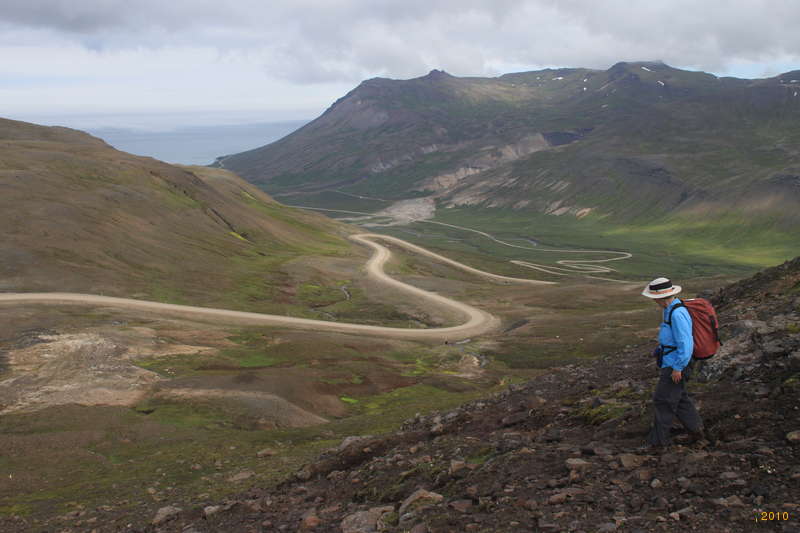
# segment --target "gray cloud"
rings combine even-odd
[[[500,68],[550,65],[604,68],[619,60],[660,59],[675,65],[722,72],[732,64],[751,61],[774,62],[797,61],[800,56],[800,35],[795,26],[800,17],[800,3],[793,0],[692,1],[686,0],[631,2],[627,0],[297,0],[230,0],[226,2],[203,0],[29,0],[2,7],[0,22],[10,29],[26,28],[59,39],[76,42],[94,50],[115,50],[140,47],[211,46],[223,52],[256,56],[266,74],[296,83],[355,81],[375,74],[401,78],[419,75],[431,68],[443,68],[457,74],[489,74]]]

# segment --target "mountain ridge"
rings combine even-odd
[[[681,103],[692,114],[681,117],[680,129],[704,129],[709,117],[730,121],[730,116],[716,116],[714,107],[692,117],[698,106],[707,106],[720,85],[725,97],[739,103],[746,118],[761,107],[774,105],[788,91],[800,90],[800,76],[792,77],[795,71],[762,80],[743,80],[679,70],[657,62],[622,63],[603,71],[584,69],[561,69],[509,74],[494,78],[458,78],[438,70],[411,80],[368,79],[337,101],[316,120],[292,134],[265,147],[223,158],[225,166],[239,172],[247,179],[275,192],[302,190],[304,182],[322,187],[330,176],[333,185],[348,179],[356,181],[348,190],[363,192],[383,174],[392,174],[406,186],[398,192],[433,191],[447,203],[459,205],[492,201],[508,204],[507,199],[480,194],[480,185],[464,177],[496,170],[534,154],[566,146],[578,140],[606,135],[605,144],[613,143],[626,126],[638,126],[645,137],[660,133],[645,121],[635,120],[642,107],[650,108],[657,118],[678,129],[652,99],[667,99]],[[646,163],[662,155],[648,147],[648,151],[617,151],[622,160],[645,168],[625,170],[617,161],[610,164],[614,172],[643,179],[667,169],[655,162]],[[616,105],[619,109],[609,119],[582,113],[602,100],[599,110]],[[367,131],[371,132],[362,149],[343,150],[344,138],[354,138]],[[489,102],[497,110],[473,108],[476,116],[461,121],[456,113],[465,112],[474,102]],[[459,186],[462,191],[445,191],[435,183],[442,176],[453,178],[446,183]],[[591,160],[576,168],[592,172],[590,163],[602,165],[603,159],[590,153]],[[383,183],[371,188],[391,195],[399,190]],[[671,181],[689,195],[695,192],[680,179]],[[312,161],[318,143],[326,143],[319,161]],[[573,106],[560,118],[553,104]],[[800,108],[800,100],[788,102],[790,112],[796,114]],[[524,106],[540,106],[523,118]],[[420,136],[411,142],[404,137],[411,130]],[[435,157],[451,161],[438,161],[440,168],[452,171],[437,173]],[[701,176],[690,176],[690,180],[702,186]],[[467,197],[467,191],[477,194],[477,198]],[[682,141],[684,151],[693,148]],[[518,178],[531,180],[530,174]]]
[[[800,223],[800,126],[800,70],[769,78],[748,80],[677,69],[660,62],[620,62],[605,70],[570,68],[507,74],[496,78],[456,77],[437,70],[411,81],[376,78],[364,81],[305,127],[265,147],[221,158],[219,162],[270,193],[281,196],[303,194],[303,205],[334,208],[344,204],[325,197],[324,192],[338,192],[393,201],[424,196],[434,199],[440,208],[500,209],[521,216],[564,217],[599,224],[610,234],[634,231],[657,236],[660,243],[695,238],[698,225],[707,229],[707,239],[697,245],[698,250],[720,246],[729,259],[736,261],[736,247],[774,241],[774,260],[790,258]],[[735,227],[743,227],[746,240],[735,237]]]

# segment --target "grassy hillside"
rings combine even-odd
[[[87,292],[265,311],[283,311],[308,304],[286,286],[291,285],[286,265],[297,258],[307,256],[342,257],[356,252],[345,238],[347,228],[328,219],[282,206],[258,189],[229,172],[201,167],[182,168],[120,152],[91,136],[63,128],[48,128],[3,119],[0,123],[0,222],[4,233],[0,248],[0,291],[64,291]]]

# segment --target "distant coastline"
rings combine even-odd
[[[309,121],[303,120],[232,125],[216,125],[184,127],[158,131],[130,128],[87,128],[85,131],[104,140],[118,150],[149,157],[176,164],[209,165],[218,157],[260,147],[275,141],[296,130]]]
[[[243,110],[213,111],[171,111],[157,112],[151,111],[116,113],[7,113],[3,118],[50,126],[62,126],[80,130],[101,138],[117,149],[134,154],[151,157],[173,164],[210,165],[220,156],[237,153],[266,145],[279,139],[308,123],[311,119],[301,117],[317,116],[320,110],[297,110],[275,111]]]

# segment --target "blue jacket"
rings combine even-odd
[[[681,372],[690,362],[694,347],[692,331],[692,320],[687,309],[683,307],[677,308],[672,314],[671,325],[666,323],[670,310],[682,301],[676,298],[664,311],[659,333],[659,343],[666,354],[663,358],[661,368],[670,367]],[[672,346],[677,348],[671,351],[664,346]]]

